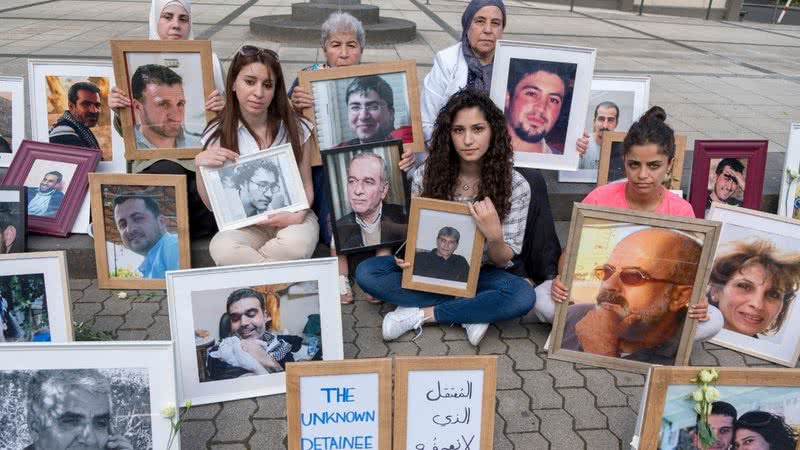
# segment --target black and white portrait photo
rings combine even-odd
[[[297,164],[289,143],[266,151],[262,151],[240,158],[237,162],[226,165],[218,169],[203,168],[204,178],[217,222],[221,230],[239,228],[255,223],[272,214],[282,211],[292,212],[307,208],[308,204]]]
[[[125,450],[154,449],[151,419],[150,393],[147,368],[127,368],[121,369],[18,370],[0,370],[0,438],[3,449],[36,450],[59,450],[74,449],[97,450],[114,449]]]
[[[324,153],[325,169],[330,188],[336,249],[343,252],[402,243],[406,236],[408,217],[408,209],[404,187],[405,178],[398,165],[402,146],[402,141],[391,141],[346,148],[340,151],[332,150]]]

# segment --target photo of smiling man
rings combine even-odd
[[[567,124],[570,112],[570,106],[577,68],[577,64],[511,58],[505,100],[505,111],[508,129],[514,151],[547,154],[563,154],[567,131]]]

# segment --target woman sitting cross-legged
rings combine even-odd
[[[490,323],[522,316],[533,307],[535,296],[532,286],[525,280],[506,271],[514,255],[521,251],[531,193],[528,182],[513,169],[513,154],[503,114],[486,94],[472,89],[466,89],[454,93],[437,117],[431,141],[430,156],[414,175],[411,191],[416,196],[467,203],[479,230],[486,238],[476,296],[472,298],[459,298],[401,288],[402,270],[411,265],[390,255],[371,258],[360,264],[356,272],[356,280],[365,292],[399,307],[387,314],[383,321],[383,338],[390,341],[415,328],[420,334],[423,323],[463,324],[471,345],[478,345]]]

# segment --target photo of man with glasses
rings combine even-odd
[[[345,100],[347,104],[347,124],[355,138],[340,143],[336,147],[341,147],[385,140],[400,139],[405,143],[413,141],[412,127],[408,125],[396,127],[395,117],[394,93],[388,82],[378,75],[370,75],[353,79],[347,87],[345,94]]]
[[[227,170],[223,170],[221,175],[235,191],[238,202],[233,201],[229,203],[232,211],[240,210],[234,214],[234,220],[247,218],[288,206],[292,203],[276,158],[260,158],[240,165],[233,166]],[[241,205],[241,209],[235,207],[236,202]]]
[[[619,241],[611,250],[607,261],[594,269],[593,276],[601,282],[594,303],[571,304],[568,308],[561,347],[564,349],[655,364],[674,364],[689,303],[691,299],[695,277],[703,246],[684,233],[654,227],[634,232]]]

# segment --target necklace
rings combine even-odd
[[[479,181],[480,177],[477,177],[472,180],[466,181],[462,180],[460,176],[459,178],[459,182],[460,181],[463,183],[462,188],[463,191],[469,191],[472,186],[473,186]]]

